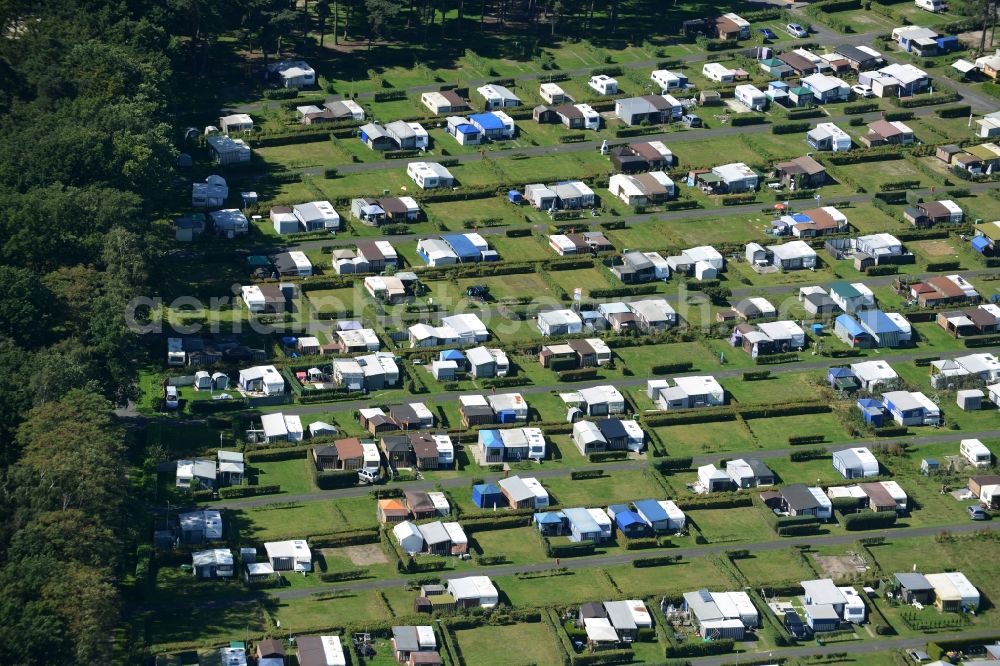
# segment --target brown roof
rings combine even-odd
[[[421,664],[427,666],[432,666],[439,665],[443,663],[439,653],[436,651],[422,651],[418,652],[410,652],[410,664],[412,665]]]
[[[449,103],[453,107],[463,106],[468,107],[466,100],[453,91],[441,91],[440,93]]]
[[[661,153],[648,142],[631,143],[629,146],[636,154],[645,158],[648,160],[661,160],[665,157]]]
[[[970,154],[963,153],[953,158],[953,160],[961,164],[966,165],[979,164],[983,162],[982,159]]]
[[[407,206],[397,197],[385,197],[376,200],[378,204],[387,214],[396,214],[401,213],[405,214],[408,210]]]
[[[422,511],[434,510],[434,505],[428,494],[422,491],[405,491],[404,494],[406,500],[406,504],[411,510]]]
[[[410,442],[415,454],[417,458],[422,458],[437,457],[438,453],[437,447],[434,441],[430,435],[423,433],[418,433],[410,436]]]
[[[935,276],[925,281],[938,292],[947,297],[963,297],[965,292],[956,284],[944,276]]]
[[[258,285],[260,290],[266,301],[284,301],[285,297],[279,284],[262,284]]]
[[[270,212],[271,215],[278,214],[288,214],[293,212],[292,207],[288,206],[281,205],[271,207]]]
[[[777,165],[778,169],[784,172],[792,174],[799,174],[816,175],[825,172],[825,167],[810,156],[806,155],[794,159]]]
[[[667,187],[654,178],[650,173],[642,173],[631,176],[645,188],[648,193],[653,194],[661,193],[662,194],[667,192]]]
[[[818,67],[808,59],[801,55],[793,52],[789,52],[778,55],[777,58],[799,72],[815,70]]]
[[[975,483],[982,487],[988,485],[1000,485],[1000,475],[976,475],[970,477],[970,483]]]
[[[976,324],[977,327],[982,327],[995,326],[997,322],[994,316],[982,308],[973,308],[964,312],[965,315]]]
[[[571,347],[574,351],[581,355],[588,355],[596,353],[593,348],[586,340],[580,339],[567,340],[565,344]]]
[[[552,110],[561,115],[571,119],[579,119],[584,117],[582,111],[572,104],[564,104],[553,107]]]
[[[662,96],[654,95],[645,95],[640,98],[648,102],[659,111],[662,111],[670,109],[672,105]]]
[[[935,201],[931,202],[926,202],[917,204],[917,207],[921,210],[928,216],[932,218],[945,217],[950,217],[951,212],[944,204],[939,201]]]
[[[273,656],[284,656],[285,652],[283,644],[280,640],[271,639],[268,639],[257,642],[257,654],[262,657]]]
[[[896,502],[888,492],[880,483],[863,483],[858,485],[869,498],[872,505],[880,507],[896,507]]]
[[[869,130],[876,135],[886,138],[903,135],[902,131],[888,121],[880,119],[869,124]]]
[[[339,439],[334,442],[334,446],[336,447],[338,456],[340,460],[344,460],[363,457],[364,453],[360,440],[356,438]]]
[[[375,244],[375,241],[358,241],[356,246],[358,254],[369,261],[373,261],[384,260],[385,257]]]
[[[724,16],[720,16],[715,19],[715,24],[718,31],[723,34],[734,33],[739,33],[741,29],[736,23]]]

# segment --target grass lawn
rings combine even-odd
[[[754,507],[747,507],[735,509],[717,509],[695,510],[687,512],[688,518],[695,523],[701,532],[710,543],[741,542],[754,542],[765,541],[774,537],[774,533],[766,521],[761,511]]]
[[[575,288],[582,288],[587,295],[594,289],[604,289],[612,287],[612,274],[598,262],[593,268],[561,271],[549,271],[548,274],[552,281],[568,293],[572,294]]]
[[[375,591],[366,590],[357,592],[336,592],[315,594],[307,598],[275,602],[272,612],[275,618],[281,622],[282,629],[294,633],[313,632],[342,625],[346,622],[360,622],[385,620],[389,618],[389,613]]]
[[[823,435],[827,441],[834,442],[850,440],[850,438],[838,419],[835,413],[823,413],[803,415],[752,419],[747,423],[759,442],[763,443],[767,446],[780,448],[787,446],[789,436],[808,435]],[[782,393],[776,393],[775,396],[787,395]]]
[[[720,382],[737,402],[743,403],[772,404],[782,396],[793,396],[797,399],[818,398],[822,392],[822,386],[816,380],[820,376],[816,373],[787,373],[774,375],[765,380],[751,381],[743,381],[738,378],[732,378],[724,379]]]
[[[882,184],[896,181],[909,180],[919,181],[921,187],[936,185],[937,183],[905,159],[898,159],[878,162],[878,168],[874,169],[870,165],[864,164],[848,165],[836,167],[834,171],[834,177],[841,173],[845,173],[863,186],[870,192],[877,192]]]
[[[307,458],[281,461],[256,463],[252,466],[256,471],[256,479],[257,485],[268,485],[277,484],[281,486],[282,493],[291,494],[299,494],[306,493],[316,490],[309,467],[310,462]]]
[[[196,606],[187,609],[183,612],[164,611],[152,614],[147,626],[148,634],[153,638],[149,649],[153,652],[164,652],[174,650],[216,646],[232,640],[243,640],[247,635],[260,638],[266,628],[264,613],[259,603],[200,608]]]
[[[661,497],[664,493],[663,489],[651,476],[649,472],[611,472],[600,478],[573,480],[567,477],[554,477],[545,481],[545,485],[552,496],[554,502],[568,507],[577,506],[591,507],[652,497]]]
[[[242,509],[236,509],[233,518],[240,527],[241,538],[267,541],[294,538],[304,538],[311,535],[370,527],[376,525],[375,502],[366,496],[334,500],[321,500]]]
[[[560,642],[547,623],[541,623],[521,624],[503,626],[486,626],[456,632],[455,636],[460,650],[467,663],[479,666],[530,666],[536,664],[556,664],[561,662],[563,653]]]
[[[806,580],[812,577],[812,571],[805,566],[797,550],[789,548],[782,550],[770,551],[734,562],[747,578],[752,586],[757,587],[780,581],[790,580],[797,581]]]
[[[656,433],[660,436],[668,455],[678,457],[703,455],[728,451],[739,451],[752,450],[757,446],[743,425],[734,420],[699,424],[667,426],[655,428]]]
[[[306,295],[309,305],[318,312],[326,312],[345,311],[359,312],[365,306],[365,301],[361,291],[352,288],[334,289],[309,291]]]
[[[708,581],[718,580],[725,575],[708,556],[690,559],[686,558],[677,563],[668,566],[639,568],[629,565],[621,565],[608,568],[607,572],[614,580],[625,596],[632,598],[645,598],[652,594],[677,595],[708,585]]]
[[[546,556],[533,526],[519,528],[478,532],[473,537],[474,543],[478,545],[483,555],[490,556],[505,555],[511,563],[527,563],[544,561]]]
[[[833,467],[831,457],[799,462],[793,462],[786,458],[773,458],[766,461],[767,465],[779,476],[783,484],[798,483],[805,483],[811,485],[819,485],[832,483],[843,480],[840,474]]]
[[[586,570],[579,572],[570,572],[564,575],[532,578],[519,578],[512,576],[497,577],[493,579],[502,596],[506,596],[514,608],[528,608],[561,604],[568,605],[597,600],[611,599],[619,596],[606,576],[598,570]]]

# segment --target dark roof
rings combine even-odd
[[[314,447],[315,454],[318,456],[328,456],[339,457],[338,451],[336,446],[332,445],[322,445]]]
[[[410,442],[409,438],[403,435],[386,435],[381,438],[382,445],[385,450],[391,452],[409,452],[410,448]]]
[[[377,199],[377,203],[387,214],[404,214],[408,212],[407,206],[397,197],[385,197]]]
[[[406,490],[404,494],[407,506],[412,510],[423,511],[432,510],[436,509],[427,492],[422,491],[414,491]]]
[[[859,63],[870,62],[881,60],[881,57],[866,52],[852,45],[841,45],[836,47],[835,52],[840,55],[849,60],[854,61]]]
[[[575,106],[571,104],[565,104],[553,107],[553,111],[568,118],[573,119],[584,118],[583,113]]]
[[[419,433],[410,436],[410,443],[414,451],[417,458],[437,457],[438,453],[436,444],[430,435],[423,433]]]
[[[929,582],[923,574],[915,572],[894,573],[895,580],[903,587],[911,591],[928,591],[933,590],[933,586]]]
[[[609,440],[618,438],[627,437],[628,434],[620,419],[613,418],[597,420],[596,425],[604,437]]]
[[[468,104],[465,99],[453,91],[440,91],[441,95],[446,98],[449,103],[454,107],[463,106],[468,108]]]
[[[361,458],[364,454],[364,450],[358,438],[347,438],[338,440],[334,442],[339,458],[345,460],[355,458]]]
[[[419,422],[419,418],[413,408],[408,405],[393,405],[389,407],[389,413],[393,421],[399,424],[407,423],[414,424]]]
[[[586,618],[607,618],[607,613],[603,604],[595,602],[589,602],[581,605],[580,608],[580,615],[581,619]]]
[[[781,489],[782,496],[790,508],[799,511],[818,508],[819,504],[805,484],[792,484]]]
[[[754,458],[749,458],[744,460],[751,469],[756,477],[760,478],[763,477],[773,477],[774,475],[773,471],[766,465],[758,459]]]
[[[280,640],[272,639],[265,639],[257,643],[257,651],[260,657],[285,657],[285,650],[283,644]]]

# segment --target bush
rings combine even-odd
[[[395,90],[380,92],[376,92],[373,96],[373,101],[377,103],[378,102],[393,101],[404,100],[407,98],[407,94],[405,90],[399,89],[400,90]]]
[[[721,199],[721,203],[725,206],[731,206],[748,204],[756,201],[757,195],[755,191],[747,194],[737,194],[722,196]]]
[[[900,437],[908,434],[907,428],[903,426],[888,426],[886,427],[878,428],[874,430],[874,435],[877,437]]]
[[[313,535],[308,537],[308,542],[311,548],[315,549],[322,548],[337,548],[354,545],[362,545],[379,542],[379,533],[377,529],[373,528],[372,529],[337,532],[319,535]]]
[[[971,106],[966,104],[967,105],[957,105],[949,106],[937,109],[933,112],[939,117],[944,118],[950,118],[967,117],[971,111]]]
[[[546,538],[547,552],[548,556],[552,558],[568,558],[592,555],[595,550],[595,546],[593,542],[589,541],[578,542],[574,543],[572,542],[553,544]]]
[[[269,485],[245,486],[233,486],[220,488],[218,492],[220,499],[228,499],[270,494],[275,494],[281,492],[280,485],[274,484]]]
[[[890,181],[881,184],[879,188],[881,192],[887,192],[901,190],[908,190],[920,188],[921,184],[919,180],[900,180],[898,181]]]
[[[731,117],[730,122],[731,126],[737,127],[742,126],[746,126],[766,123],[767,121],[766,117],[762,114],[742,114]]]
[[[675,363],[655,365],[650,368],[650,373],[657,375],[682,373],[692,370],[693,366],[693,362],[678,362]]]
[[[243,398],[237,398],[226,400],[203,400],[193,401],[188,404],[193,414],[209,414],[230,411],[239,411],[247,408],[248,404],[247,400]]]
[[[764,380],[770,378],[771,374],[771,370],[763,370],[759,371],[750,371],[742,373],[742,381],[755,381]]]
[[[562,135],[557,139],[561,143],[570,143],[581,142],[586,140],[586,136],[582,133],[575,133]]]
[[[797,436],[788,436],[788,443],[793,446],[798,445],[819,443],[825,441],[826,437],[823,435],[797,435]]]
[[[897,106],[904,108],[910,108],[934,105],[945,104],[959,100],[961,96],[956,92],[948,90],[929,94],[922,94],[915,96],[903,98],[890,98],[892,103]],[[988,83],[985,87],[989,87]]]
[[[327,470],[325,471],[315,471],[315,480],[318,488],[325,490],[350,487],[355,485],[358,480],[357,470]],[[316,466],[311,466],[314,470]]]
[[[248,463],[271,462],[276,462],[297,459],[302,459],[308,457],[309,449],[300,447],[298,448],[288,448],[252,451],[245,454],[245,461]]]
[[[853,104],[849,104],[844,107],[843,112],[848,115],[867,113],[878,110],[879,107],[878,102],[870,101],[868,102],[862,102]]]
[[[571,480],[581,480],[597,478],[601,478],[605,475],[603,469],[590,469],[588,470],[577,470],[571,471]]]
[[[604,75],[612,77],[620,76],[624,73],[620,66],[611,66],[609,67],[600,67],[591,70],[591,76],[597,76]]]
[[[927,272],[932,272],[955,271],[960,269],[960,262],[956,260],[957,261],[929,262],[927,266]]]
[[[889,264],[887,265],[883,265],[869,266],[865,271],[866,275],[873,276],[879,276],[892,275],[898,273],[898,268],[894,265]]]
[[[783,353],[758,356],[755,360],[757,365],[763,365],[778,364],[798,361],[799,357],[797,353],[793,352],[786,352],[788,353]]]
[[[362,568],[337,572],[321,573],[319,577],[321,581],[331,583],[356,580],[368,577],[369,575],[368,569]]]
[[[688,642],[678,646],[671,646],[666,649],[666,656],[669,658],[686,657],[700,657],[724,654],[732,652],[735,642],[731,639],[718,639],[708,642]]]
[[[589,454],[588,458],[591,463],[597,463],[609,461],[618,461],[627,459],[628,453],[627,451],[606,451],[604,452],[597,452]]]
[[[913,112],[909,111],[898,111],[896,112],[886,112],[884,115],[884,119],[891,122],[894,121],[904,121],[911,120],[914,116]]]
[[[808,122],[788,122],[786,123],[777,123],[771,126],[771,133],[776,135],[801,133],[809,130],[812,125]]]
[[[964,339],[964,345],[968,348],[977,348],[1000,345],[1000,335],[986,335],[980,336],[968,337]]]
[[[532,228],[516,228],[514,229],[508,229],[504,232],[506,237],[514,238],[519,237],[528,237],[532,235]]]
[[[831,455],[826,449],[820,448],[813,448],[793,451],[788,455],[791,462],[799,462],[830,457]]]
[[[580,368],[578,369],[574,369],[564,370],[558,373],[558,381],[563,382],[572,382],[588,380],[597,378],[597,368]]]
[[[842,517],[842,524],[845,530],[852,531],[864,530],[885,529],[895,525],[897,518],[897,514],[892,511],[885,511],[879,512],[868,511],[860,513],[849,514]]]
[[[600,299],[617,298],[652,294],[656,293],[657,289],[656,285],[640,285],[615,288],[595,289],[588,290],[588,293],[591,298]]]
[[[277,89],[268,89],[264,91],[263,96],[265,99],[276,100],[286,100],[295,98],[299,96],[299,90],[295,88],[279,88]]]
[[[654,465],[658,471],[682,470],[691,469],[693,462],[693,457],[681,457],[677,458],[671,457],[657,459],[654,463]]]
[[[680,556],[668,555],[658,556],[642,558],[638,558],[632,561],[632,566],[636,568],[653,568],[663,566],[671,565],[677,562],[681,559]]]
[[[571,666],[599,666],[609,664],[624,664],[633,663],[635,656],[634,651],[630,649],[615,649],[613,650],[604,650],[591,654],[574,654],[570,656]]]

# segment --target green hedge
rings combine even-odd
[[[595,68],[591,70],[591,76],[598,76],[603,75],[613,77],[621,76],[623,72],[622,66],[614,65],[612,66]]]
[[[604,452],[596,452],[588,455],[588,460],[592,463],[599,463],[609,461],[615,461],[626,460],[628,456],[628,451],[606,451]]]
[[[598,289],[592,289],[588,291],[589,296],[596,299],[615,298],[654,294],[657,290],[657,285],[641,285],[625,287]]]
[[[898,111],[894,112],[886,112],[884,115],[884,119],[891,122],[894,121],[905,121],[913,119],[914,115],[913,111]]]
[[[654,461],[654,467],[659,471],[682,470],[691,469],[693,462],[693,457],[667,457],[665,458],[659,458]]]
[[[374,93],[373,97],[373,101],[376,102],[395,101],[407,99],[407,95],[406,90],[394,90]]]
[[[932,272],[955,271],[960,269],[960,262],[956,260],[954,261],[930,262],[927,266],[927,271]]]
[[[348,531],[309,536],[307,540],[311,548],[315,549],[320,548],[337,548],[354,545],[363,545],[379,542],[379,532],[377,528]]]
[[[820,448],[813,448],[794,451],[788,454],[791,462],[800,462],[817,459],[827,458],[833,456],[826,449]]]
[[[462,526],[464,531],[468,534],[505,529],[509,529],[530,526],[532,521],[532,513],[520,513],[507,512],[500,514],[492,514],[484,516],[466,518],[463,513]]]
[[[248,404],[247,400],[243,398],[235,398],[227,400],[205,400],[191,401],[189,405],[191,412],[195,414],[208,414],[231,411],[239,411],[247,408]]]
[[[529,228],[525,228],[507,229],[504,236],[512,238],[523,237],[528,237],[532,235],[532,230],[529,226]]]
[[[865,271],[866,275],[873,276],[879,276],[892,275],[898,273],[898,268],[894,265],[888,264],[890,265],[879,265],[867,267]]]
[[[678,646],[670,646],[666,648],[666,657],[670,658],[685,657],[703,657],[724,654],[732,652],[734,647],[734,641],[731,639],[720,639],[707,642],[688,642]]]
[[[891,103],[902,108],[910,108],[951,103],[960,99],[961,95],[956,92],[948,90],[929,94],[922,94],[915,96],[903,98],[898,98],[894,97],[890,98]]]
[[[798,361],[799,357],[797,353],[793,352],[786,352],[788,353],[783,353],[758,356],[755,360],[757,365],[765,365],[778,364]]]
[[[977,348],[1000,345],[1000,335],[984,335],[964,338],[964,345],[968,348]]]
[[[560,371],[558,374],[558,381],[563,382],[574,382],[588,380],[597,378],[598,374],[596,368],[580,368],[578,369],[571,369]]]
[[[808,122],[787,122],[785,123],[777,123],[771,126],[771,133],[776,135],[800,133],[808,131],[812,125]]]
[[[742,114],[731,117],[730,124],[735,127],[762,124],[767,122],[767,118],[762,114]]]
[[[558,138],[559,143],[570,143],[581,142],[586,140],[586,136],[582,133],[576,133],[572,134],[568,134],[562,135]]]
[[[757,192],[750,192],[752,193],[727,195],[721,197],[721,203],[725,206],[732,206],[748,204],[755,202],[757,197]]]
[[[878,187],[881,192],[888,192],[902,190],[909,190],[919,188],[921,184],[920,180],[912,179],[914,180],[907,180],[891,181],[883,183]]]
[[[547,555],[552,558],[568,558],[592,555],[595,550],[594,542],[586,541],[575,543],[569,543],[553,544],[546,538]]]
[[[966,105],[959,105],[949,106],[937,109],[933,112],[939,117],[944,118],[952,118],[965,117],[969,116],[971,109],[970,105],[964,104]]]
[[[303,459],[308,457],[309,450],[305,448],[300,447],[296,448],[286,448],[246,452],[244,460],[248,463],[271,462],[276,462],[297,459]]]
[[[359,568],[345,571],[321,573],[319,577],[321,581],[331,583],[351,581],[369,577],[368,569],[364,568]]]
[[[858,103],[846,105],[843,110],[844,113],[849,115],[866,113],[876,111],[880,108],[878,102],[861,102]]]
[[[844,515],[841,521],[845,530],[851,531],[881,529],[885,529],[894,526],[897,520],[897,514],[892,511],[884,511],[880,512],[866,511],[866,512]]]
[[[909,430],[904,426],[886,426],[874,430],[875,437],[899,437],[907,435]]]
[[[603,469],[590,469],[586,470],[575,470],[571,471],[571,480],[582,480],[598,478],[602,478],[604,475]]]
[[[742,373],[742,381],[754,381],[765,380],[771,377],[771,370],[761,370],[759,371],[748,371]]]
[[[825,441],[826,437],[822,435],[813,434],[815,435],[804,435],[788,436],[788,444],[794,446],[799,445],[819,443]]]
[[[358,478],[358,474],[357,470],[334,470],[318,471],[315,471],[315,481],[318,488],[326,490],[351,487],[357,484]],[[314,470],[316,466],[311,466]]]
[[[635,568],[652,568],[674,564],[680,560],[681,556],[667,555],[658,556],[642,558],[638,558],[632,561],[632,566]]]
[[[571,666],[599,666],[609,664],[624,664],[633,663],[635,656],[634,651],[630,649],[615,649],[613,650],[604,650],[591,654],[575,654],[570,656]]]
[[[278,88],[276,89],[268,89],[263,92],[263,96],[265,99],[276,100],[283,100],[292,99],[298,97],[300,91],[296,88]]]
[[[693,366],[693,362],[678,362],[676,363],[653,365],[649,371],[656,375],[673,374],[686,372],[692,370]]]
[[[227,499],[247,497],[280,493],[281,491],[280,485],[276,484],[271,484],[267,485],[247,486],[232,486],[220,488],[218,492],[220,499]]]

